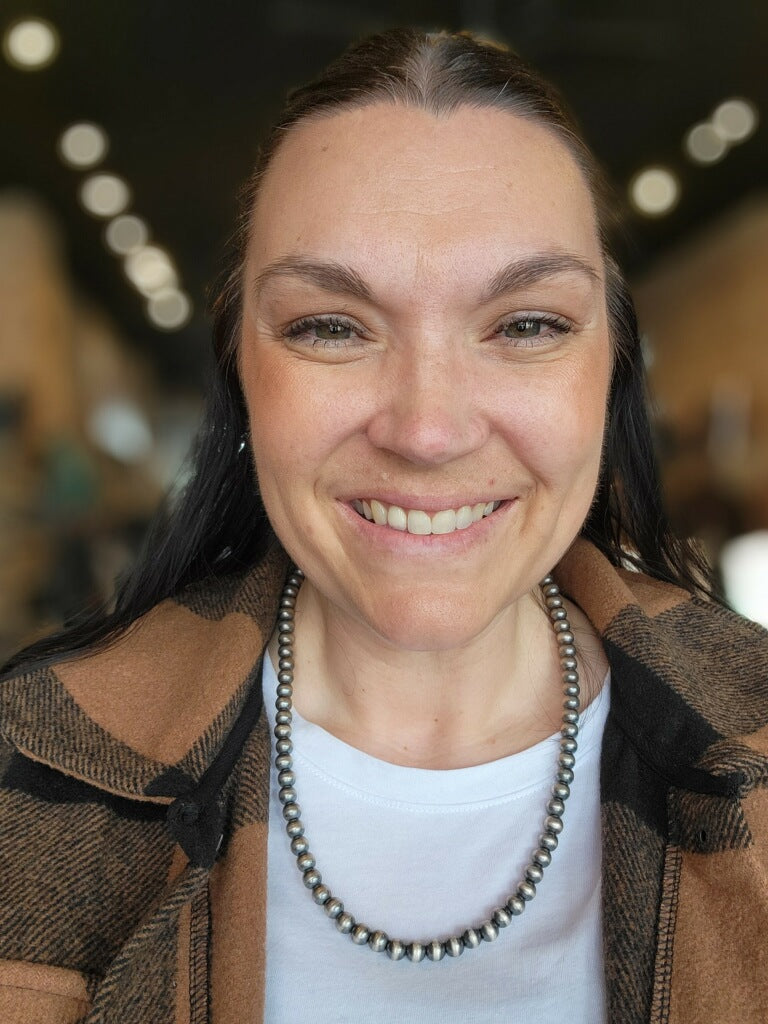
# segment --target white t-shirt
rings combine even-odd
[[[534,1021],[567,1020],[571,1024],[602,1024],[605,1019],[600,904],[601,864],[599,770],[601,740],[609,703],[608,682],[582,716],[575,775],[559,845],[533,900],[492,943],[439,962],[394,961],[342,936],[305,888],[286,834],[272,766],[268,851],[266,1024],[445,1024],[451,1022],[530,1024]],[[470,768],[443,771],[401,767],[373,758],[305,720],[293,710],[295,784],[310,846],[324,881],[356,920],[404,941],[444,938],[481,923],[516,890],[541,832],[557,760],[559,734],[513,756]],[[270,659],[265,656],[263,676],[265,703],[273,727],[276,678]]]

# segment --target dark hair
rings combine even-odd
[[[282,116],[263,144],[253,173],[242,194],[241,214],[228,265],[213,296],[215,362],[204,421],[192,453],[190,479],[182,494],[168,500],[155,519],[136,565],[119,588],[113,611],[99,611],[24,650],[7,664],[7,670],[25,662],[49,662],[113,640],[152,606],[204,577],[241,572],[253,565],[276,541],[262,504],[248,447],[248,420],[236,361],[242,309],[242,279],[251,214],[262,177],[286,132],[308,119],[331,115],[340,109],[385,102],[425,109],[440,117],[463,105],[500,109],[542,124],[559,138],[579,165],[594,199],[605,260],[608,317],[615,355],[602,466],[594,502],[582,531],[615,565],[630,564],[654,577],[710,594],[708,569],[692,543],[675,538],[663,509],[647,409],[641,349],[633,303],[608,247],[611,219],[608,192],[594,159],[555,91],[513,52],[466,34],[426,33],[398,28],[354,44],[315,80],[290,94]]]

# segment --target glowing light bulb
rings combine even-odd
[[[21,70],[40,70],[51,64],[58,54],[60,44],[58,34],[54,26],[48,22],[38,18],[19,20],[6,31],[3,41],[3,51],[7,61],[13,66]]]
[[[99,163],[106,154],[108,147],[108,140],[105,132],[97,125],[87,122],[83,122],[72,125],[63,132],[59,140],[58,148],[62,159],[71,166],[81,168],[91,167]]]
[[[144,246],[148,240],[149,232],[147,226],[144,221],[133,215],[121,215],[110,221],[105,232],[105,239],[108,246],[113,252],[119,255],[126,255]]]
[[[630,200],[637,210],[647,216],[661,216],[672,210],[679,200],[680,192],[680,186],[677,178],[673,173],[664,167],[657,166],[647,168],[637,173],[630,182],[629,191]]]
[[[151,296],[147,304],[147,315],[154,325],[165,330],[176,330],[184,326],[190,320],[192,308],[189,298],[181,291],[169,288],[159,291]]]
[[[111,174],[95,174],[87,178],[83,183],[80,190],[80,200],[85,209],[94,215],[100,217],[112,217],[122,212],[130,201],[130,191],[126,183],[120,178]]]

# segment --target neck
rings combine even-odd
[[[296,612],[294,706],[301,715],[346,742],[375,757],[400,765],[437,769],[466,767],[504,757],[535,744],[559,729],[562,712],[561,673],[553,630],[536,594],[525,594],[469,643],[455,649],[414,651],[394,646],[326,600],[307,579],[300,590]],[[580,634],[579,657],[584,682],[600,683],[605,673],[604,658],[588,622],[578,610],[570,605],[571,622]],[[275,640],[270,651],[276,662]]]

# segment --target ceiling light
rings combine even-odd
[[[191,302],[185,294],[179,290],[168,288],[160,291],[152,295],[147,304],[147,315],[154,325],[165,330],[176,330],[185,325],[190,319],[192,310]]]
[[[63,132],[59,140],[59,151],[63,160],[71,166],[81,168],[91,167],[100,162],[106,154],[108,147],[108,140],[104,131],[98,126],[92,123],[82,122],[71,126]]]
[[[83,183],[80,190],[80,201],[87,210],[96,216],[103,217],[112,217],[122,212],[130,201],[130,191],[126,183],[120,178],[111,174],[96,174],[87,178]]]
[[[739,98],[734,98],[725,101],[716,108],[712,115],[711,121],[714,128],[721,137],[730,143],[739,143],[744,141],[752,135],[756,129],[759,120],[756,106],[747,100]]]
[[[124,266],[126,274],[135,287],[144,295],[150,296],[155,292],[168,288],[175,288],[177,284],[177,278],[175,270],[168,254],[157,246],[144,246],[127,255]]]
[[[630,199],[637,210],[646,216],[660,216],[669,212],[678,203],[680,192],[679,183],[675,175],[664,167],[649,167],[635,175],[630,183],[629,190]]]
[[[6,31],[3,41],[3,51],[7,61],[20,70],[40,70],[53,62],[59,50],[59,36],[53,25],[41,19],[33,18],[16,22]]]
[[[144,221],[133,215],[121,215],[110,221],[105,232],[105,239],[108,246],[113,252],[119,255],[126,255],[144,246],[148,239],[148,228]]]
[[[685,136],[684,147],[689,157],[697,163],[710,164],[719,161],[726,153],[728,146],[722,135],[709,123],[700,123],[691,128]]]

